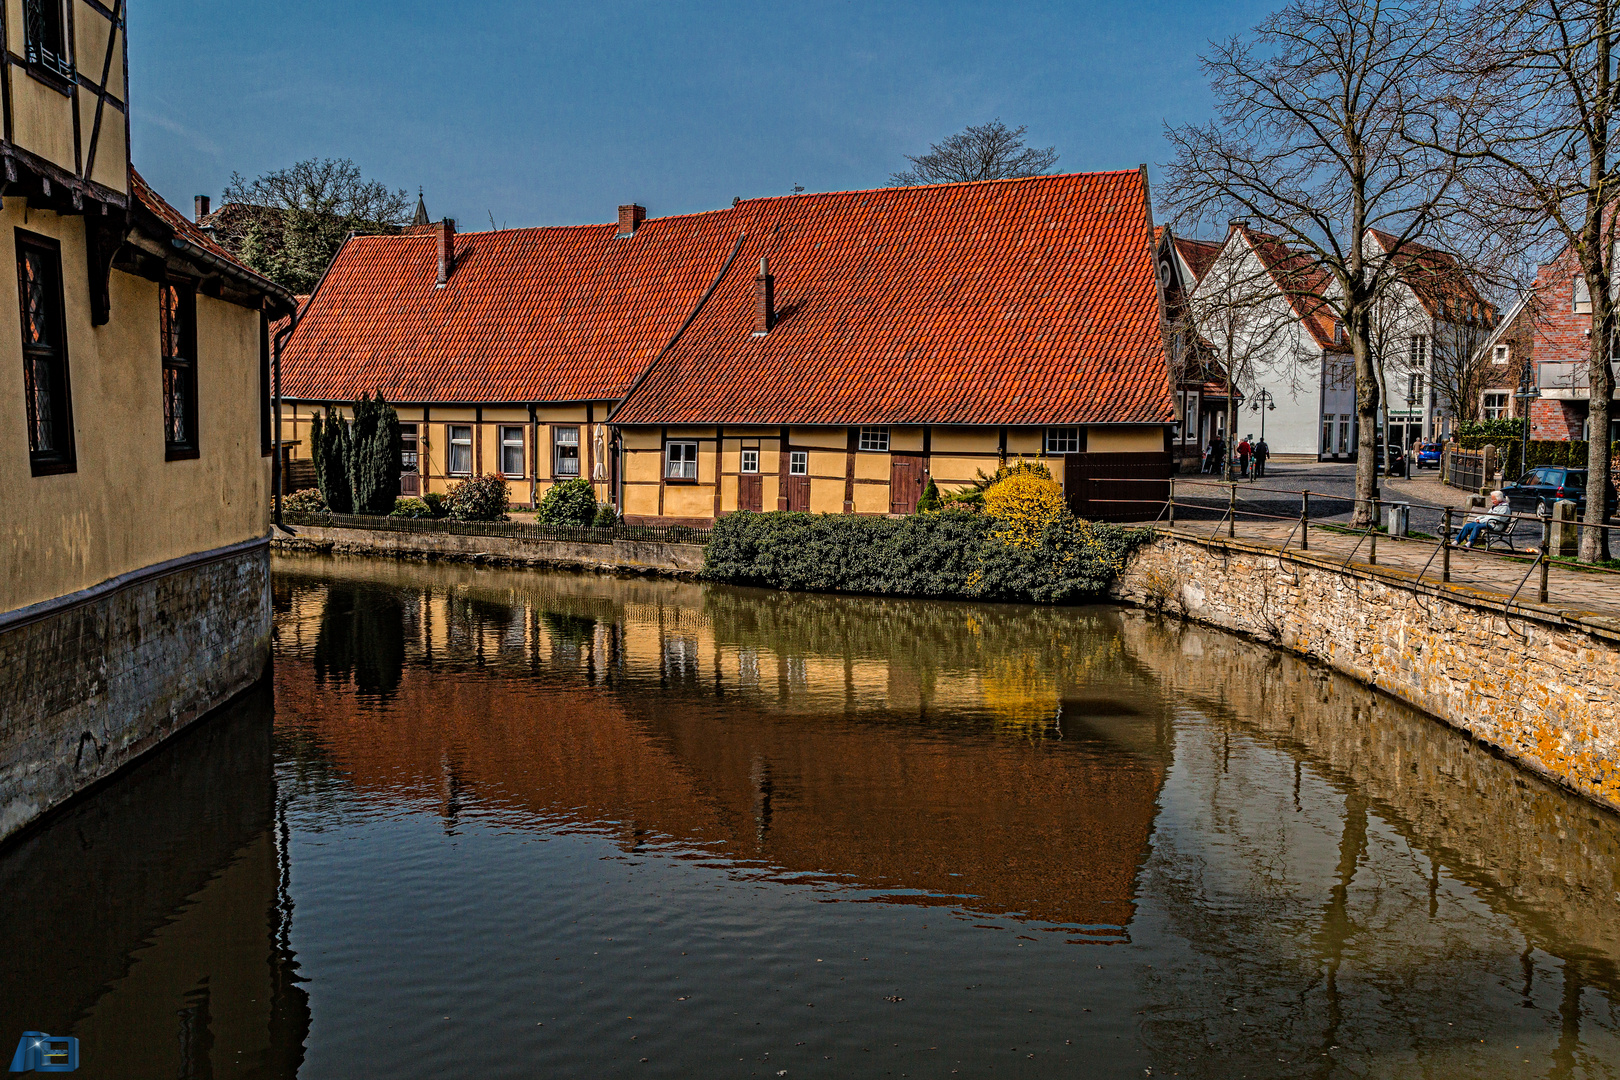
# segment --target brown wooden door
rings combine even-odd
[[[926,462],[922,456],[892,454],[891,459],[890,500],[890,513],[902,515],[914,513],[926,481]]]
[[[762,478],[758,473],[750,474],[739,474],[738,483],[738,510],[759,512],[762,508]]]
[[[786,480],[786,494],[789,511],[808,512],[810,505],[810,478],[806,475],[789,475]]]
[[[1116,521],[1153,521],[1162,514],[1168,497],[1172,458],[1169,453],[1081,453],[1064,455],[1064,491],[1070,510],[1075,516],[1091,520]]]

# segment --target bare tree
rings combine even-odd
[[[376,180],[366,180],[352,160],[308,159],[249,181],[234,172],[223,194],[226,205],[218,212],[224,227],[215,230],[216,238],[247,264],[296,293],[310,292],[350,232],[377,233],[394,231],[409,221],[412,208],[405,190],[392,191]]]
[[[1195,340],[1205,343],[1225,376],[1227,395],[1224,440],[1228,450],[1222,465],[1222,479],[1230,480],[1230,448],[1234,443],[1239,392],[1251,392],[1265,372],[1279,370],[1289,374],[1298,368],[1301,323],[1290,302],[1265,264],[1243,244],[1230,240],[1194,290],[1183,301],[1184,318]]]
[[[1565,249],[1576,263],[1590,296],[1592,323],[1588,356],[1589,410],[1588,491],[1606,492],[1611,481],[1610,418],[1615,382],[1610,364],[1615,332],[1615,200],[1620,197],[1620,161],[1612,129],[1620,103],[1620,0],[1521,0],[1508,4],[1472,4],[1469,34],[1461,38],[1451,66],[1461,94],[1490,105],[1485,111],[1459,110],[1469,148],[1468,193],[1482,230],[1490,230],[1522,249],[1550,254],[1555,247]],[[1581,529],[1580,558],[1593,560],[1607,557],[1609,545],[1605,528]],[[1606,499],[1589,499],[1583,520],[1593,526],[1607,523]]]
[[[932,144],[928,153],[920,156],[905,155],[913,168],[890,175],[889,186],[904,186],[999,179],[1045,175],[1060,158],[1054,147],[1031,148],[1024,145],[1025,125],[1011,130],[998,118],[984,125],[970,126],[939,143]]]
[[[1443,146],[1416,146],[1401,134],[1409,124],[1433,124],[1433,104],[1441,95],[1436,66],[1452,28],[1441,0],[1293,0],[1247,36],[1215,45],[1203,61],[1217,101],[1217,118],[1207,124],[1174,128],[1167,132],[1176,153],[1169,169],[1169,196],[1180,220],[1194,222],[1247,216],[1276,237],[1302,260],[1301,287],[1343,324],[1353,359],[1358,423],[1355,523],[1364,526],[1377,521],[1377,422],[1381,393],[1372,338],[1375,303],[1398,279],[1397,266],[1372,248],[1369,229],[1383,229],[1400,246],[1434,235],[1456,210],[1451,200],[1456,162]]]

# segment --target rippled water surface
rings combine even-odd
[[[785,595],[613,578],[290,557],[275,564],[275,679],[0,853],[0,1038],[32,1028],[81,1038],[82,1077],[1164,1077],[1605,1077],[1620,1074],[1620,822],[1508,766],[1449,730],[1321,669],[1237,639],[1110,608],[1063,610]]]

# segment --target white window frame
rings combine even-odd
[[[877,452],[888,452],[890,447],[890,431],[888,427],[862,426],[859,430],[858,448],[862,451]]]
[[[472,476],[474,458],[473,451],[473,427],[469,425],[447,425],[447,473],[452,476]],[[466,454],[464,467],[458,468],[458,450]]]
[[[790,450],[789,474],[795,476],[808,475],[808,451],[800,450]]]
[[[500,425],[498,429],[499,433],[501,460],[501,475],[509,477],[525,477],[526,448],[525,428],[521,426],[507,425]],[[508,470],[508,452],[515,448],[518,467],[516,472]],[[514,433],[517,441],[510,441]]]
[[[1199,391],[1186,391],[1184,400],[1183,443],[1196,443],[1201,395]]]
[[[1077,427],[1050,427],[1045,429],[1045,452],[1049,455],[1081,452],[1081,429]]]
[[[1493,349],[1493,356],[1492,360],[1493,364],[1501,366],[1509,363],[1511,357],[1510,346],[1506,344],[1496,344]]]
[[[668,441],[665,450],[665,478],[679,480],[698,480],[698,443],[694,441]]]
[[[1584,275],[1575,275],[1572,284],[1572,311],[1579,313],[1590,313],[1592,309],[1589,289]]]
[[[739,472],[746,474],[756,474],[759,472],[760,450],[744,448],[740,451]]]
[[[581,452],[581,433],[578,425],[559,425],[552,428],[553,459],[553,476],[559,478],[574,478],[582,475]],[[565,456],[564,449],[570,447],[574,450],[572,457]]]
[[[1508,417],[1510,396],[1508,391],[1503,390],[1483,391],[1482,396],[1481,414],[1484,419],[1494,419]]]

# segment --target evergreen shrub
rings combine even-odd
[[[508,482],[501,476],[492,474],[479,474],[458,484],[443,498],[442,507],[451,520],[468,521],[506,521],[509,504]]]
[[[396,500],[394,508],[390,513],[389,517],[410,518],[432,518],[436,516],[430,504],[422,498],[401,497]]]
[[[554,484],[546,493],[539,504],[537,517],[540,522],[553,525],[586,527],[592,525],[598,513],[598,507],[593,486],[582,477]]]
[[[399,490],[402,455],[401,429],[396,412],[378,392],[373,400],[363,394],[355,401],[344,463],[355,512],[363,514],[388,514],[394,509]]]
[[[925,513],[936,512],[940,509],[942,500],[938,489],[931,476],[918,500],[917,513]]]
[[[328,513],[327,503],[318,489],[311,488],[297,491],[284,495],[282,503],[284,512],[311,513]]]
[[[310,436],[310,450],[320,493],[330,511],[336,513],[352,513],[353,504],[346,462],[351,435],[349,420],[327,409],[324,417],[318,412],[314,414]]]
[[[619,516],[615,509],[609,504],[600,504],[597,509],[592,525],[597,528],[614,528],[621,522]]]

